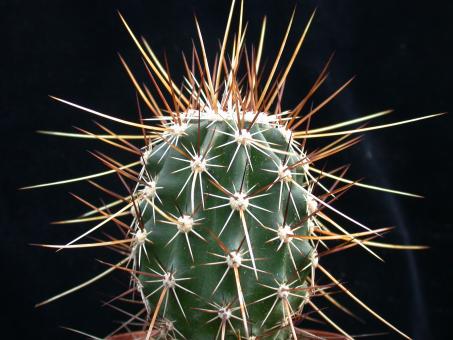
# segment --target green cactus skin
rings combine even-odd
[[[163,286],[171,287],[174,283],[168,276],[172,275],[180,286],[170,289],[158,318],[171,320],[175,328],[188,339],[214,339],[224,316],[228,322],[226,329],[230,339],[237,338],[237,334],[258,336],[276,328],[271,338],[284,339],[288,338],[287,330],[278,330],[288,319],[283,299],[288,302],[292,311],[296,311],[304,304],[306,277],[310,273],[313,248],[308,241],[294,238],[290,235],[308,235],[307,193],[289,181],[296,181],[302,188],[306,182],[302,165],[289,170],[288,165],[298,163],[303,157],[286,139],[275,123],[270,124],[245,122],[245,129],[239,129],[237,121],[199,118],[194,113],[192,118],[171,126],[166,140],[155,145],[146,155],[146,168],[142,172],[145,181],[156,183],[141,187],[140,218],[147,234],[152,243],[146,245],[146,252],[141,252],[141,272],[167,274],[166,278],[152,278],[142,275],[140,279],[152,308],[157,306]],[[241,298],[235,278],[234,265],[238,267],[240,285],[248,314],[246,331],[239,303]],[[166,216],[172,216],[177,222],[170,222]],[[208,324],[206,322],[217,316],[216,320]],[[230,253],[226,255],[221,243]],[[219,311],[217,315],[205,310]],[[228,315],[220,310],[226,307]],[[229,191],[220,190],[220,186]]]

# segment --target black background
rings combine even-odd
[[[92,258],[112,258],[108,253],[97,250],[58,253],[29,246],[31,242],[60,243],[74,238],[85,226],[53,226],[48,222],[78,215],[84,208],[69,197],[66,191],[74,191],[95,202],[94,191],[83,184],[30,191],[17,191],[22,186],[87,174],[104,169],[85,150],[99,148],[95,142],[68,140],[34,134],[39,129],[70,131],[73,125],[92,129],[92,116],[52,101],[47,95],[52,94],[101,111],[135,119],[135,93],[116,55],[117,50],[123,54],[140,79],[145,79],[138,52],[119,21],[116,10],[121,10],[137,34],[143,34],[160,56],[166,51],[176,79],[182,68],[180,50],[189,51],[195,32],[192,13],[199,17],[211,60],[227,19],[228,1],[145,1],[3,1],[0,5],[2,32],[0,107],[1,169],[0,233],[1,247],[1,330],[4,339],[80,339],[57,326],[69,326],[102,336],[114,327],[112,321],[122,317],[99,302],[118,290],[120,276],[115,276],[69,297],[39,309],[34,309],[34,304],[86,279],[105,268]],[[385,239],[390,242],[428,244],[432,249],[421,252],[380,252],[386,261],[384,265],[362,251],[354,250],[323,262],[361,297],[386,318],[417,339],[450,339],[452,258],[453,230],[451,219],[452,121],[449,114],[440,118],[368,134],[362,144],[328,162],[331,169],[337,164],[352,163],[351,178],[363,177],[366,182],[421,193],[425,199],[412,199],[355,189],[343,197],[337,206],[372,227],[395,225],[397,229]],[[313,124],[319,126],[388,108],[396,109],[393,120],[451,110],[451,56],[453,7],[449,1],[379,1],[339,0],[323,1],[247,0],[245,8],[249,23],[248,42],[257,38],[262,17],[268,14],[269,24],[264,55],[272,61],[293,8],[297,4],[296,24],[291,42],[293,47],[311,11],[317,6],[317,14],[308,39],[293,69],[286,88],[285,107],[291,107],[305,93],[331,52],[336,52],[329,79],[314,101],[319,102],[353,75],[358,75],[353,84],[320,114]],[[353,334],[388,331],[357,306],[347,302],[368,323],[360,324],[331,309],[326,311]],[[389,333],[380,338],[397,339],[396,335]]]

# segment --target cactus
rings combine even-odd
[[[116,118],[53,96],[57,100],[104,118],[137,128],[139,135],[119,135],[98,123],[102,133],[93,133],[82,130],[80,134],[45,132],[49,134],[96,139],[136,155],[137,162],[126,165],[100,152],[92,154],[110,170],[102,173],[38,186],[86,180],[114,199],[111,203],[98,207],[75,195],[92,210],[71,222],[97,222],[95,226],[65,245],[42,245],[61,249],[106,246],[122,254],[122,259],[115,264],[104,262],[108,269],[91,280],[41,303],[46,304],[100,279],[114,271],[128,272],[132,287],[118,297],[128,297],[143,306],[118,331],[142,321],[139,326],[145,338],[228,339],[246,338],[294,339],[327,334],[295,327],[313,311],[345,338],[352,338],[316,305],[316,298],[324,298],[342,310],[349,312],[327,292],[333,287],[341,290],[382,322],[403,336],[407,336],[363,303],[318,262],[322,256],[357,246],[378,257],[371,247],[389,247],[397,249],[419,249],[423,247],[389,245],[371,240],[389,229],[371,229],[334,208],[332,203],[347,190],[354,186],[412,196],[416,195],[369,185],[346,179],[347,166],[329,172],[321,170],[314,164],[359,142],[355,134],[429,118],[434,115],[389,124],[342,129],[389,114],[385,111],[318,129],[310,129],[310,120],[348,85],[350,80],[318,105],[310,108],[311,97],[326,79],[329,60],[310,90],[294,109],[283,111],[281,101],[285,81],[306,36],[314,15],[309,20],[286,66],[281,66],[281,58],[293,21],[292,16],[277,57],[267,74],[260,63],[266,24],[265,19],[257,49],[247,49],[244,44],[245,31],[242,22],[243,9],[241,5],[239,30],[232,39],[230,31],[235,5],[233,0],[219,56],[213,65],[208,62],[200,27],[196,21],[200,49],[193,49],[191,59],[183,58],[186,75],[181,87],[172,80],[168,64],[160,62],[146,41],[139,41],[121,15],[122,21],[143,56],[153,90],[139,84],[125,61],[121,60],[141,100],[154,116],[149,124],[139,109],[139,122]],[[121,230],[121,236],[92,243],[78,242],[104,227],[111,221]],[[114,190],[105,188],[93,179],[112,173],[117,173],[121,187]],[[321,148],[308,152],[309,139],[337,137]],[[332,215],[339,215],[351,224],[366,230],[349,232],[333,219]],[[331,285],[319,285],[316,275],[317,271],[331,281]],[[142,147],[135,146],[132,141],[139,139],[144,143]],[[126,197],[117,192],[125,189],[128,193]],[[341,241],[335,245],[326,244]]]

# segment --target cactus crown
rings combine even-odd
[[[305,319],[313,310],[347,339],[351,337],[315,305],[314,297],[322,297],[347,312],[326,290],[335,285],[397,333],[405,335],[365,305],[318,262],[322,256],[358,245],[377,257],[370,247],[384,245],[370,240],[388,229],[372,230],[333,207],[332,202],[353,185],[410,196],[415,195],[354,182],[344,177],[348,167],[341,167],[330,172],[315,167],[314,163],[346,149],[360,141],[354,134],[391,125],[340,129],[391,113],[385,111],[318,129],[310,129],[310,120],[348,85],[350,80],[317,106],[309,106],[312,96],[326,79],[329,60],[310,90],[293,110],[282,110],[281,99],[286,78],[307,34],[313,15],[301,35],[287,65],[281,66],[281,58],[293,21],[292,17],[276,59],[267,73],[260,67],[266,21],[256,50],[244,47],[245,33],[241,12],[237,34],[232,39],[230,31],[235,4],[233,0],[219,56],[213,65],[209,64],[198,22],[199,49],[193,49],[191,59],[183,58],[186,75],[181,86],[177,86],[171,78],[168,64],[160,62],[146,41],[139,41],[122,17],[123,23],[141,52],[154,92],[139,84],[125,62],[121,60],[140,98],[154,117],[149,119],[158,123],[150,125],[139,110],[140,121],[136,123],[104,114],[61,99],[55,99],[91,113],[142,130],[142,135],[119,135],[99,124],[104,134],[83,133],[84,137],[95,138],[136,155],[139,161],[125,165],[102,153],[92,154],[109,168],[108,172],[75,179],[87,180],[115,200],[99,208],[76,196],[92,210],[75,222],[101,221],[78,238],[62,246],[45,246],[63,248],[107,246],[123,254],[123,259],[89,282],[77,287],[80,288],[116,270],[129,272],[132,287],[115,299],[129,297],[142,306],[119,330],[138,324],[146,333],[146,338],[233,339],[316,337],[318,333],[295,328],[295,321]],[[108,223],[116,223],[124,238],[83,245],[77,242]],[[91,180],[109,173],[116,173],[129,194],[125,197]],[[311,152],[307,152],[307,140],[318,137],[338,137],[321,148]],[[365,231],[350,233],[330,216],[337,214]],[[315,274],[319,269],[332,285],[319,285]],[[140,149],[129,140],[142,139],[145,145]],[[73,291],[72,289],[42,303],[50,302]],[[130,215],[132,220],[123,221],[124,215]],[[327,246],[332,241],[341,243],[335,246]],[[122,208],[110,213],[120,203]]]

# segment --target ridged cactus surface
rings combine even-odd
[[[141,217],[137,219],[137,230],[144,227],[150,241],[141,253],[141,271],[149,274],[142,274],[140,278],[151,307],[156,308],[163,290],[167,289],[158,318],[173,322],[175,328],[190,339],[214,339],[219,331],[224,331],[233,339],[239,335],[261,335],[286,323],[289,329],[291,316],[304,302],[307,275],[311,269],[313,249],[308,240],[295,239],[294,235],[308,235],[307,199],[312,201],[307,190],[303,164],[304,155],[291,145],[291,141],[273,118],[264,114],[253,122],[235,118],[235,113],[225,112],[224,119],[194,112],[184,117],[180,123],[171,123],[165,140],[157,143],[145,153],[146,163],[142,173],[144,185],[139,188],[142,195],[138,209]],[[288,330],[284,328],[271,338],[286,339]]]

